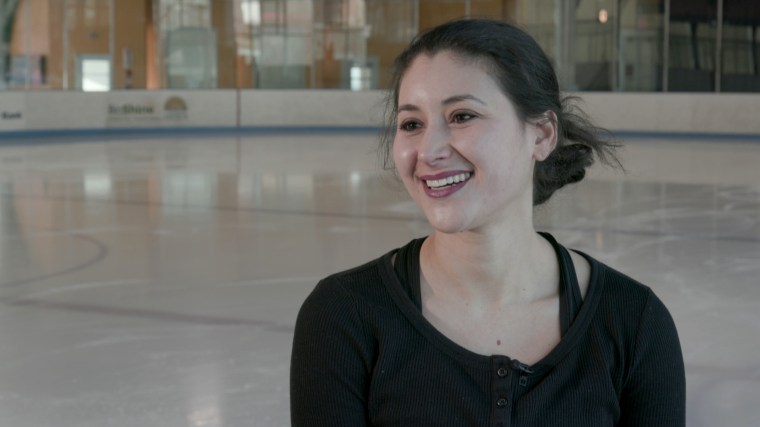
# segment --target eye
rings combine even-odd
[[[399,125],[399,129],[406,132],[411,132],[420,129],[422,125],[418,121],[412,120],[408,120],[403,122]]]
[[[478,117],[474,114],[469,112],[457,112],[452,115],[451,121],[454,123],[461,124],[469,121]]]

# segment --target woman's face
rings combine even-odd
[[[401,80],[398,98],[398,127],[393,144],[393,157],[398,172],[408,192],[424,212],[428,220],[436,230],[449,233],[495,226],[532,215],[532,180],[534,159],[544,159],[553,148],[553,136],[546,138],[546,126],[520,120],[512,103],[480,63],[455,56],[451,52],[443,51],[431,57],[423,54],[415,59]]]

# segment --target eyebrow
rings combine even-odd
[[[442,101],[442,105],[448,105],[467,100],[472,100],[485,106],[489,105],[486,102],[477,97],[473,95],[467,94],[462,95],[455,95],[448,98]],[[413,104],[405,104],[398,107],[398,112],[405,111],[418,111],[421,109]]]

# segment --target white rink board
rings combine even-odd
[[[279,126],[284,127],[327,126],[365,127],[382,125],[385,92],[379,91],[366,91],[356,92],[340,90],[250,90],[241,92],[241,125],[245,127]]]
[[[714,134],[760,134],[760,94],[666,93],[625,93],[603,92],[583,92],[577,94],[581,99],[580,105],[598,125],[614,131]]]
[[[35,92],[26,92],[26,130],[62,130],[81,129],[86,130],[103,129],[105,122],[105,102],[106,93],[56,92]]]
[[[8,93],[0,93],[0,131],[13,131],[24,130],[26,127],[26,117],[25,98],[22,93],[10,92]]]
[[[382,127],[386,93],[382,91],[306,90],[240,90],[157,91],[136,90],[102,93],[64,92],[60,91],[0,92],[0,132],[76,130],[207,128],[342,128]],[[760,109],[760,94],[623,93],[583,92],[570,94],[580,96],[580,104],[596,124],[614,131],[697,134],[760,135],[760,121],[757,114]]]

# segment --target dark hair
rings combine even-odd
[[[400,82],[411,64],[420,54],[433,55],[442,51],[449,51],[463,58],[482,61],[503,92],[514,104],[519,118],[524,121],[540,117],[550,110],[557,116],[557,147],[544,161],[536,163],[534,173],[533,205],[543,204],[557,190],[567,184],[578,182],[584,178],[586,169],[593,164],[595,155],[606,164],[620,164],[613,152],[617,145],[612,139],[610,133],[593,125],[582,111],[572,104],[574,97],[562,97],[556,75],[552,65],[542,49],[532,37],[517,27],[504,22],[480,19],[466,19],[447,23],[419,34],[395,60],[391,92],[386,104],[386,127],[381,143],[385,169],[394,169],[391,148],[396,130],[396,120]]]

